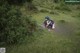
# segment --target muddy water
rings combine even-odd
[[[74,30],[75,30],[73,26],[71,24],[67,23],[57,23],[54,30],[55,32],[56,33],[62,35],[73,35],[74,34]]]

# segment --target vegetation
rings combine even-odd
[[[54,20],[55,20],[56,25],[56,29],[52,31],[48,31],[47,29],[43,29],[43,30],[42,32],[39,28],[39,32],[35,32],[34,37],[33,37],[30,39],[27,40],[30,42],[26,43],[23,43],[25,44],[15,46],[11,46],[8,51],[10,53],[15,53],[13,52],[18,53],[23,53],[21,52],[26,53],[26,52],[31,53],[39,53],[37,52],[42,53],[63,53],[61,52],[66,53],[77,53],[75,52],[79,53],[80,51],[79,52],[80,47],[79,46],[80,42],[79,44],[80,39],[78,38],[80,38],[78,26],[80,26],[80,25],[76,25],[78,21],[77,18],[74,18],[70,16],[70,14],[67,15],[62,13],[61,11],[58,16],[56,15],[51,14],[47,13],[36,13],[32,15],[34,19],[39,23],[37,24],[42,24],[43,21],[45,16],[48,15]]]
[[[68,4],[64,3],[64,0],[0,0],[0,16],[1,14],[0,19],[0,45],[2,48],[5,44],[5,48],[8,50],[5,52],[10,53],[80,53],[80,18],[79,20],[80,16],[80,10],[79,6],[80,6],[79,4]],[[55,29],[50,31],[42,26],[43,22],[45,18],[45,16],[49,16],[53,21],[54,19],[55,25]]]
[[[2,2],[1,0],[0,5],[0,15],[1,13],[0,22],[0,41],[1,45],[6,44],[13,44],[22,42],[22,39],[23,41],[25,37],[29,35],[33,35],[32,34],[35,30],[36,29],[36,25],[35,21],[33,21],[30,17],[24,16],[22,14],[19,9],[20,8],[17,8],[14,6],[8,4],[7,1]],[[12,0],[11,1],[12,3]]]
[[[48,12],[48,10],[42,9],[41,8],[40,12]]]

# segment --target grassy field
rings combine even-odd
[[[57,11],[53,14],[48,13],[46,12],[47,13],[40,12],[36,12],[38,13],[31,14],[33,18],[34,19],[38,22],[37,23],[39,26],[42,25],[42,24],[44,20],[45,16],[50,16],[52,20],[54,20],[56,24],[56,28],[54,30],[50,31],[48,31],[47,29],[41,28],[44,30],[37,32],[35,32],[33,37],[29,38],[26,38],[26,42],[24,44],[11,46],[8,47],[7,53],[80,53],[80,29],[79,25],[80,27],[80,22],[78,18],[72,16],[78,12],[73,13],[75,12],[67,12],[63,11],[65,12],[59,11]],[[61,21],[65,20],[64,21],[64,22]],[[40,34],[41,33],[43,34]]]

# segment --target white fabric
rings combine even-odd
[[[47,27],[51,22],[52,21],[47,21]]]
[[[55,27],[55,22],[52,27],[53,30]]]

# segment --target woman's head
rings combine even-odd
[[[50,20],[50,19],[47,15],[45,18],[46,20]]]

